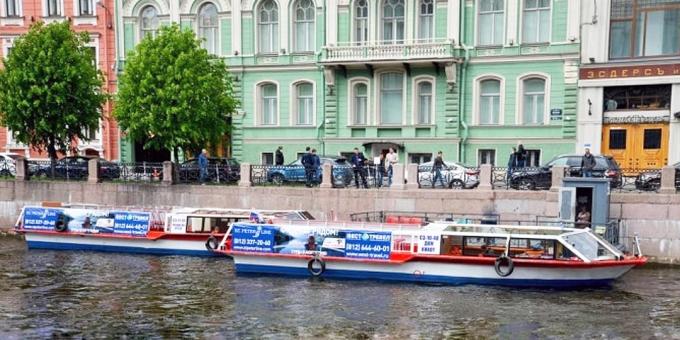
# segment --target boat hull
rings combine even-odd
[[[325,262],[326,267],[321,277],[345,279],[369,279],[393,281],[403,281],[459,285],[466,284],[501,285],[507,286],[565,288],[607,286],[634,267],[634,263],[622,265],[589,267],[537,267],[517,265],[509,277],[499,277],[492,265],[460,263],[442,263],[419,261],[412,261],[401,263],[358,262],[354,261],[348,262]],[[299,276],[311,276],[307,267],[309,259],[301,258],[286,258],[234,255],[236,273],[254,273]]]
[[[217,256],[218,254],[207,250],[205,246],[205,240],[157,239],[137,238],[123,238],[99,237],[92,235],[46,234],[36,233],[25,233],[25,238],[29,249],[77,250],[97,251],[108,252],[165,255]]]

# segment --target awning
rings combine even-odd
[[[372,148],[373,144],[385,145],[388,147],[392,147],[396,149],[400,149],[402,150],[404,149],[404,145],[403,143],[399,143],[388,141],[370,141],[372,142],[367,142],[361,145],[365,148]]]

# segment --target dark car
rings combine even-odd
[[[304,167],[301,158],[285,166],[276,166],[268,167],[266,175],[267,181],[279,185],[285,182],[306,182],[306,176]],[[344,157],[320,157],[320,163],[322,167],[325,164],[331,164],[333,168],[333,186],[347,186],[352,180],[352,171],[351,167]],[[322,180],[322,170],[318,169],[315,174],[315,181],[320,184]]]
[[[550,189],[552,182],[552,166],[567,166],[567,176],[578,177],[582,175],[581,167],[582,155],[562,155],[554,158],[543,166],[536,168],[518,168],[514,170],[510,176],[509,182],[509,186],[515,189],[533,190],[538,189]],[[621,180],[621,172],[619,166],[611,156],[595,155],[596,165],[592,172],[592,177],[611,179],[611,186],[616,187],[620,186]]]
[[[635,182],[635,186],[637,190],[646,191],[655,191],[659,189],[661,185],[661,171],[653,171],[651,172],[642,172],[637,175]],[[675,168],[675,187],[680,189],[680,162],[671,165]]]
[[[211,182],[234,182],[240,180],[240,166],[239,162],[232,158],[220,158],[212,157],[208,159],[207,176],[207,180]],[[178,170],[180,182],[196,182],[200,180],[200,169],[198,159],[194,158],[179,164]]]
[[[52,176],[51,165],[51,161],[43,161],[39,162],[33,161],[28,161],[29,176],[68,179],[86,179],[89,173],[89,162],[91,158],[80,156],[68,156],[57,160],[55,164],[54,176]],[[99,160],[99,178],[114,179],[120,177],[120,169],[118,165],[111,162]]]

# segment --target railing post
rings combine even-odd
[[[15,170],[16,174],[15,177],[15,181],[25,181],[29,179],[28,172],[28,163],[26,158],[22,156],[18,156],[15,162]]]
[[[240,177],[239,186],[242,187],[250,187],[252,186],[251,177],[251,164],[247,163],[242,163],[240,169]]]
[[[392,179],[392,183],[390,187],[390,189],[397,190],[401,190],[405,189],[404,180],[404,176],[405,168],[403,164],[401,164],[397,163],[392,165],[393,172]]]
[[[320,185],[320,188],[332,188],[332,165],[328,163],[322,165],[322,181]]]
[[[97,158],[93,158],[88,161],[88,183],[98,183],[99,179],[99,159]]]
[[[676,192],[675,181],[676,171],[675,167],[671,166],[664,166],[661,171],[661,183],[660,187],[659,192],[665,194],[671,194]]]
[[[162,183],[165,185],[172,185],[173,181],[174,169],[173,163],[170,161],[164,161],[163,164],[163,174]]]
[[[417,164],[412,163],[407,165],[407,183],[405,187],[408,190],[414,189],[418,189],[419,188],[418,181],[418,164]]]
[[[482,164],[480,167],[479,182],[479,186],[476,188],[479,190],[493,190],[492,181],[492,165],[490,164]]]
[[[567,167],[565,166],[554,166],[552,167],[551,184],[550,191],[551,191],[555,192],[560,190],[558,189],[563,186],[563,180]]]

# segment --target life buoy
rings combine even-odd
[[[66,223],[63,222],[65,221],[59,220],[55,223],[55,227],[54,227],[57,232],[62,232],[66,231],[68,227],[67,227]]]
[[[308,270],[311,275],[317,277],[323,274],[325,271],[326,266],[324,261],[321,259],[317,257],[315,257],[308,262]],[[318,268],[315,268],[315,264],[316,264]]]
[[[501,255],[500,257],[496,258],[494,265],[496,273],[500,276],[502,277],[506,277],[510,275],[511,275],[514,270],[514,264],[511,258],[505,255]],[[502,266],[508,266],[507,271],[504,272],[501,267]]]
[[[219,241],[215,237],[211,235],[207,240],[205,244],[207,250],[212,251],[217,249],[219,245]]]

